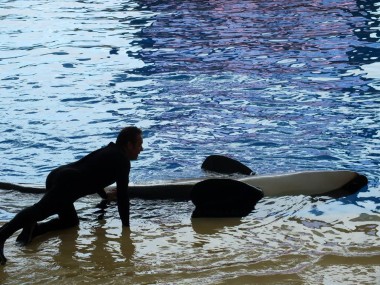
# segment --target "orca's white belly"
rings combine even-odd
[[[352,181],[359,175],[355,172],[349,171],[311,171],[307,172],[301,172],[285,174],[261,176],[255,176],[239,179],[241,181],[253,186],[260,188],[263,192],[265,196],[301,195],[318,195],[338,189],[342,187],[351,181]]]
[[[315,196],[318,195],[328,195],[334,197],[339,197],[349,195],[355,193],[367,184],[367,178],[352,171],[309,171],[305,172],[300,172],[283,174],[269,175],[263,175],[239,177],[234,179],[255,187],[260,188],[263,192],[264,196],[305,195]],[[136,185],[130,186],[130,190],[131,196],[146,199],[188,199],[190,195],[192,187],[197,183],[209,178],[203,178],[201,179],[195,179],[172,181],[163,182],[149,185]],[[221,179],[229,177],[221,176]],[[233,193],[233,188],[230,192]]]
[[[234,177],[233,179],[261,189],[264,196],[304,195],[327,195],[333,197],[340,197],[349,195],[355,193],[365,186],[368,182],[366,177],[355,172],[351,171],[341,171],[312,171],[271,175],[261,175],[238,177]],[[207,176],[202,178],[196,179],[169,181],[163,181],[158,183],[141,185],[129,185],[129,193],[131,198],[152,199],[162,199],[189,200],[193,186],[197,183],[209,178]],[[44,193],[46,189],[25,185],[17,185],[9,183],[0,183],[0,189],[17,190],[22,192],[37,193]],[[230,176],[209,177],[215,179],[219,179],[231,178]],[[105,190],[113,192],[114,187],[112,185]],[[234,189],[230,189],[233,195]]]

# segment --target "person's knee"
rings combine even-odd
[[[63,227],[65,227],[65,228],[78,226],[80,222],[78,217],[76,213],[72,212],[73,213],[67,213],[59,214],[59,218],[61,221]]]
[[[79,218],[77,217],[74,219],[72,219],[66,222],[67,226],[70,227],[74,227],[79,225],[80,223]]]

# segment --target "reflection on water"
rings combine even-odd
[[[190,219],[194,206],[186,202],[133,200],[131,228],[122,230],[115,205],[111,205],[102,216],[95,207],[99,198],[89,197],[76,203],[81,219],[80,227],[40,237],[25,249],[14,246],[14,236],[7,243],[5,252],[10,264],[0,268],[0,284],[58,283],[133,284],[176,284],[180,283],[229,284],[267,283],[272,284],[376,284],[380,282],[379,203],[379,114],[379,1],[373,1],[185,1],[74,1],[56,2],[16,0],[3,3],[0,13],[0,76],[1,100],[0,179],[7,182],[42,184],[50,169],[78,158],[113,139],[121,126],[135,124],[143,128],[146,146],[140,160],[132,163],[131,182],[201,176],[201,161],[209,154],[218,153],[231,155],[261,174],[318,169],[353,169],[369,177],[369,185],[355,195],[335,200],[302,196],[263,199],[251,214],[241,219]],[[36,202],[40,196],[1,191],[0,218],[2,223],[8,220],[21,208]]]
[[[302,197],[285,197],[278,200],[266,198],[251,215],[240,219],[191,219],[192,205],[186,202],[174,203],[167,201],[132,201],[132,221],[130,229],[122,229],[118,219],[116,205],[111,205],[106,211],[104,220],[98,220],[93,206],[96,201],[92,198],[81,199],[76,205],[81,214],[81,225],[77,228],[50,234],[36,239],[30,246],[23,248],[13,247],[14,237],[6,248],[6,253],[9,257],[9,264],[1,269],[2,276],[7,284],[18,284],[30,281],[31,274],[40,281],[51,283],[59,281],[79,283],[86,282],[117,284],[129,283],[138,284],[154,283],[165,284],[174,282],[214,284],[220,282],[238,284],[244,279],[246,283],[265,281],[278,282],[285,279],[288,284],[300,284],[336,280],[343,277],[351,284],[355,278],[350,272],[359,272],[359,278],[367,284],[375,284],[378,278],[380,247],[378,240],[379,216],[375,215],[358,217],[350,211],[336,216],[325,202],[313,205],[322,208],[326,214],[317,217],[309,212],[310,204],[304,202]]]
[[[191,220],[193,231],[199,234],[209,234],[209,235],[217,233],[222,230],[226,227],[231,227],[240,225],[242,223],[241,218],[222,218],[224,219],[216,218],[194,218]]]

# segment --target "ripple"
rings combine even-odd
[[[31,275],[38,283],[102,283],[106,282],[139,284],[214,283],[359,283],[375,284],[378,278],[379,232],[379,142],[378,89],[379,27],[378,6],[372,1],[281,1],[143,1],[88,1],[59,3],[36,0],[4,2],[0,40],[0,80],[2,95],[0,130],[2,134],[0,176],[3,181],[43,185],[46,176],[52,168],[79,158],[114,139],[122,126],[134,124],[144,128],[145,144],[141,159],[133,163],[130,181],[139,182],[205,176],[199,167],[207,155],[215,153],[230,155],[262,174],[312,170],[350,169],[361,172],[369,178],[369,186],[356,194],[340,199],[313,199],[303,196],[262,199],[251,214],[241,219],[191,220],[193,204],[186,202],[132,200],[131,205],[131,229],[122,229],[116,205],[112,204],[103,216],[94,209],[99,197],[89,197],[76,203],[81,219],[80,227],[42,237],[23,250],[13,246],[14,237],[7,243],[6,252],[11,264],[3,269],[7,284],[28,283]],[[39,197],[12,192],[1,192],[0,217],[4,223],[21,208],[36,202]]]

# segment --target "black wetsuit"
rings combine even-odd
[[[48,176],[46,180],[46,185],[47,191],[40,201],[18,213],[11,221],[3,226],[0,230],[0,246],[15,232],[22,228],[33,227],[33,237],[52,230],[62,229],[78,225],[79,221],[76,211],[73,204],[76,200],[87,195],[97,193],[103,198],[107,197],[103,188],[116,182],[117,190],[118,210],[123,226],[129,226],[129,205],[128,186],[129,180],[130,162],[120,147],[114,143],[111,143],[106,146],[91,153],[77,161],[60,167],[52,171]],[[41,221],[54,214],[58,214],[58,218],[42,223],[36,224],[37,221]]]

